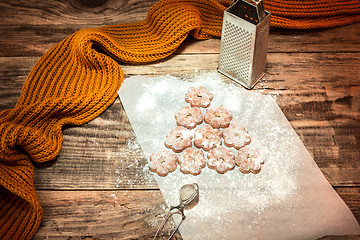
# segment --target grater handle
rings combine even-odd
[[[253,0],[254,4],[255,3],[257,11],[257,13],[259,21],[260,23],[264,18],[265,20],[266,15],[263,2],[262,0]]]

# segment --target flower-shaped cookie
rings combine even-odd
[[[222,174],[230,170],[234,169],[235,165],[235,155],[233,152],[222,146],[220,146],[213,149],[208,152],[207,157],[208,159],[207,164],[210,169],[215,169],[218,173]]]
[[[231,121],[229,127],[223,130],[223,132],[224,144],[229,147],[233,147],[238,150],[251,142],[251,139],[247,129],[238,122],[234,121]]]
[[[213,98],[213,94],[208,91],[205,87],[201,86],[197,87],[190,87],[185,95],[185,101],[189,103],[193,107],[201,107],[205,108],[209,106],[211,101]]]
[[[244,173],[248,173],[253,172],[251,173],[256,173],[260,172],[262,164],[264,164],[265,160],[263,156],[260,154],[258,150],[248,147],[243,147],[245,148],[240,149],[237,154],[235,158],[235,162],[239,167],[240,171]]]
[[[192,129],[196,127],[196,125],[201,124],[203,121],[203,116],[202,116],[200,108],[196,107],[185,106],[183,108],[176,112],[175,117],[175,118],[177,121],[177,125],[182,126],[184,126],[189,129]]]
[[[205,125],[202,129],[196,129],[194,136],[194,145],[198,148],[202,148],[206,151],[210,151],[209,150],[221,145],[221,132],[219,129],[215,129],[209,125]]]
[[[205,159],[203,151],[201,149],[197,149],[189,147],[190,148],[187,148],[179,155],[178,160],[178,164],[179,162],[181,172],[187,174],[189,173],[193,175],[197,175],[200,174],[202,167],[203,169],[206,165],[206,159]]]
[[[177,159],[178,159],[176,154],[170,150],[166,149],[167,150],[162,150],[158,152],[150,154],[150,158],[149,169],[154,172],[155,172],[160,176],[167,176],[169,172],[172,172],[176,170],[177,166]]]
[[[192,144],[192,136],[191,131],[190,131],[186,128],[182,126],[177,126],[169,132],[166,136],[165,142],[164,143],[166,147],[171,148],[174,152],[178,153],[182,151],[186,148],[191,146]]]
[[[219,127],[225,128],[229,126],[230,122],[232,119],[232,113],[228,110],[222,105],[221,105],[217,107],[212,107],[207,109],[204,117],[204,121],[209,124],[214,128],[221,128]]]

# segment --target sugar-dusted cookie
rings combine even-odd
[[[189,103],[193,107],[201,107],[205,108],[209,106],[211,101],[213,98],[213,94],[208,91],[205,87],[201,86],[197,87],[190,87],[185,95],[185,101]]]
[[[221,105],[217,107],[211,107],[207,109],[204,117],[204,121],[209,124],[214,128],[225,128],[229,126],[230,122],[232,119],[232,113],[228,110],[222,105]]]
[[[210,150],[207,155],[208,160],[207,162],[207,166],[211,169],[215,169],[218,173],[223,174],[230,170],[234,169],[235,165],[235,154],[224,146],[220,146]]]
[[[169,132],[166,136],[165,143],[164,141],[165,146],[171,149],[175,152],[178,153],[182,151],[186,148],[191,146],[192,144],[192,136],[193,138],[191,131],[186,128],[182,126],[177,126]]]
[[[149,168],[151,171],[155,172],[160,176],[167,176],[169,172],[172,172],[176,170],[177,166],[177,154],[170,150],[166,149],[159,151],[150,155],[150,159]]]
[[[246,146],[246,147],[240,149],[237,154],[235,158],[235,162],[239,167],[240,171],[244,173],[248,173],[253,172],[251,173],[256,173],[260,172],[261,168],[265,161],[264,157],[262,156],[258,150],[251,148]]]
[[[223,132],[224,144],[229,147],[233,147],[238,150],[251,142],[251,139],[247,129],[242,125],[238,122],[234,121],[231,121],[229,127],[224,129]]]
[[[221,132],[219,129],[215,129],[209,125],[205,125],[204,127],[200,129],[196,129],[194,136],[194,144],[197,148],[201,148],[207,151],[221,145],[222,142],[221,137]]]
[[[201,124],[203,121],[203,116],[202,116],[200,108],[196,107],[184,106],[186,107],[184,107],[175,113],[175,118],[177,121],[177,125],[182,126],[184,126],[189,129],[192,129],[196,127],[196,125]]]
[[[178,164],[179,162],[181,172],[188,174],[197,175],[201,173],[201,169],[205,167],[206,165],[206,160],[203,151],[200,149],[188,147],[179,155],[178,160]]]

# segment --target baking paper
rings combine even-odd
[[[164,143],[166,134],[177,125],[174,116],[176,111],[189,104],[185,102],[184,96],[190,86],[205,86],[214,96],[211,106],[223,105],[232,112],[234,117],[248,129],[252,140],[250,146],[258,149],[266,158],[260,174],[243,174],[237,168],[222,175],[206,167],[198,176],[181,173],[179,169],[165,177],[154,176],[168,206],[179,205],[179,190],[184,184],[196,182],[199,186],[200,192],[198,205],[189,210],[185,210],[186,219],[180,228],[183,239],[315,239],[328,235],[360,234],[359,224],[347,206],[329,184],[278,106],[274,97],[247,90],[234,84],[223,82],[218,73],[196,73],[184,77],[164,76],[156,77],[134,76],[126,79],[119,90],[119,96],[143,151],[148,161],[151,153],[165,148]],[[143,171],[149,171],[147,164]]]

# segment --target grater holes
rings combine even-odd
[[[224,68],[238,76],[243,79],[250,79],[251,55],[252,48],[251,43],[251,39],[252,35],[247,31],[227,21],[224,22],[224,27],[222,48],[219,61],[220,65]]]
[[[269,24],[262,24],[257,30],[257,41],[255,46],[254,59],[254,71],[257,73],[261,73],[265,71],[266,65],[266,54],[264,55],[267,51],[268,34],[269,30]]]

